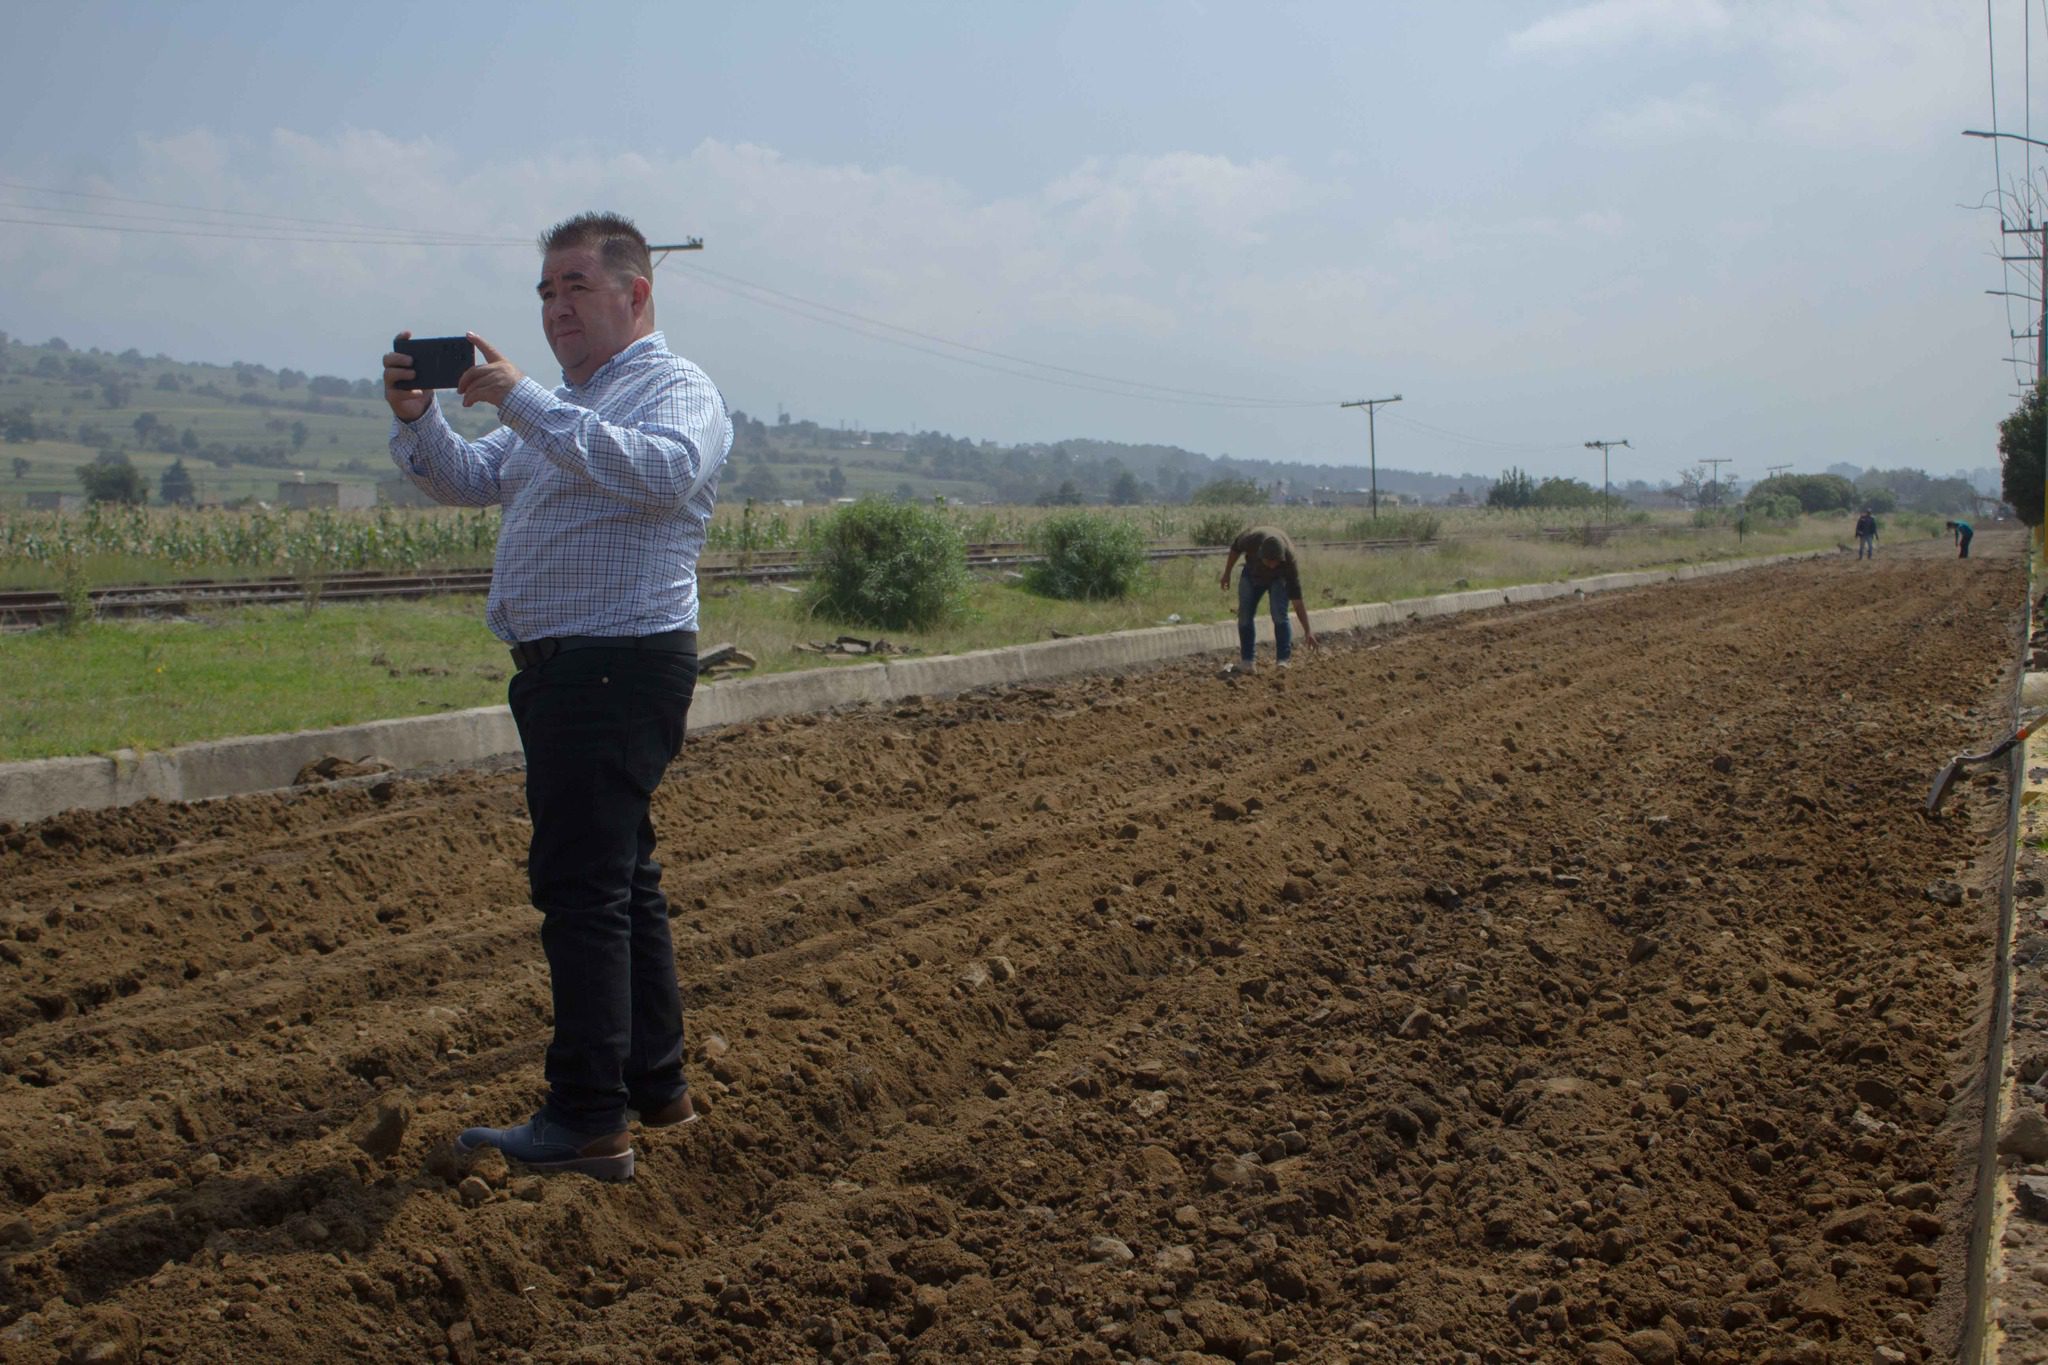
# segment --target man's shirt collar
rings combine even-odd
[[[616,353],[595,371],[583,385],[578,385],[568,380],[565,372],[562,376],[563,385],[572,390],[586,388],[599,383],[609,376],[614,369],[652,350],[666,349],[665,336],[659,329],[645,336],[637,339]]]

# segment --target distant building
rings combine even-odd
[[[374,507],[378,501],[376,485],[327,481],[286,482],[280,481],[277,486],[277,501],[281,507],[291,510],[325,509],[356,510]]]
[[[87,503],[83,493],[55,491],[32,491],[25,494],[27,511],[50,511],[66,513],[83,510]]]

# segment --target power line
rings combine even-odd
[[[384,238],[357,236],[328,236],[307,234],[244,232],[149,227],[0,216],[0,223],[51,227],[101,232],[246,241],[268,241],[286,243],[421,247],[438,246],[473,247],[487,245],[512,245],[516,243],[463,242],[438,239],[395,236]]]
[[[708,277],[702,283],[746,301],[824,325],[835,327],[879,342],[1010,377],[1115,397],[1189,406],[1268,409],[1279,407],[1326,406],[1322,404],[1275,403],[1140,392],[1104,385],[1130,383],[1104,376],[1100,384],[1018,369],[890,335],[853,322],[818,315],[798,306],[751,294]],[[702,274],[693,268],[689,273]]]
[[[489,246],[532,245],[515,239],[492,239],[396,228],[343,228],[324,230],[277,225],[220,223],[201,217],[137,213],[100,209],[77,209],[0,201],[0,208],[30,213],[68,215],[63,219],[8,220],[48,225],[106,229],[118,227],[127,222],[157,223],[212,230],[205,234],[241,240],[352,242],[378,246],[398,242],[413,245]]]
[[[1215,393],[1128,380],[1049,363],[953,340],[870,317],[716,271],[691,262],[687,273],[718,280],[739,290],[747,290],[863,324],[959,350],[1074,377],[1178,396],[1250,406],[1281,408],[1306,408],[1327,406],[1331,400],[1304,400]]]
[[[368,224],[343,220],[332,220],[178,203],[95,192],[79,191],[0,180],[0,189],[70,198],[87,199],[132,206],[160,208],[230,217],[266,220],[270,223],[336,229],[359,229],[384,232],[394,231],[389,225]],[[467,236],[481,244],[508,244],[515,240],[454,233],[434,233],[433,235],[454,238]],[[65,211],[38,208],[33,211]],[[521,245],[530,245],[531,241],[520,241]]]
[[[1389,413],[1390,422],[1415,428],[1462,443],[1509,452],[1551,453],[1570,448],[1572,443],[1562,441],[1550,443],[1507,442],[1457,432],[1402,415]]]

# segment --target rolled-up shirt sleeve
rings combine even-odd
[[[475,442],[466,441],[451,428],[436,401],[416,422],[407,423],[394,418],[389,449],[399,472],[434,500],[447,505],[478,507],[496,505],[501,501],[500,470],[517,437],[515,433],[503,426]]]
[[[663,381],[620,421],[610,421],[524,377],[498,409],[504,422],[558,470],[630,505],[657,510],[682,508],[716,471],[726,445],[722,434],[727,420],[721,396],[709,382],[678,374]]]

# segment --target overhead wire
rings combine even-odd
[[[1142,392],[1135,387],[1159,388],[1104,376],[1087,375],[1086,379],[1023,370],[913,341],[878,329],[891,326],[870,320],[850,321],[809,311],[813,307],[825,307],[762,296],[712,277],[695,266],[689,271],[709,287],[761,306],[853,333],[876,341],[1015,378],[1116,397],[1194,406],[1267,409],[1335,406],[1335,400],[1308,402],[1237,399],[1219,396],[1195,396],[1194,391]],[[1119,384],[1135,386],[1126,388],[1106,387]],[[1101,379],[1103,383],[1090,383],[1087,379]]]
[[[0,179],[0,190],[126,206],[121,209],[52,205],[0,200],[0,224],[172,237],[305,244],[426,247],[532,247],[529,240],[221,208],[100,192],[69,190]],[[890,345],[1008,377],[1109,396],[1177,405],[1253,410],[1301,410],[1334,406],[1341,400],[1231,394],[1127,379],[1000,351],[875,318],[711,269],[691,260],[683,268],[702,284],[753,304]],[[1390,412],[1389,420],[1457,442],[1504,451],[1566,450],[1572,443],[1516,443],[1462,433]],[[127,212],[127,207],[171,210],[169,214]]]
[[[400,236],[385,237],[320,235],[313,233],[234,231],[213,231],[193,228],[145,227],[119,223],[101,223],[0,216],[0,223],[63,228],[88,231],[241,241],[264,241],[284,243],[422,247],[473,247],[511,244]]]
[[[373,224],[196,205],[96,192],[69,190],[0,179],[0,190],[72,199],[84,199],[136,207],[168,209],[195,214],[261,220],[257,225],[283,230],[302,227],[341,231],[362,231],[385,235],[400,233],[408,237],[432,238],[477,245],[532,245],[531,240],[427,229],[396,229],[388,224]],[[74,210],[51,206],[15,205],[34,212],[94,212],[113,217],[142,217],[108,210]],[[152,221],[208,221],[202,220],[166,219]]]
[[[1403,426],[1411,427],[1466,444],[1506,451],[1519,451],[1532,453],[1551,452],[1579,447],[1581,443],[1571,442],[1539,443],[1502,441],[1458,432],[1391,411],[1383,411],[1379,418]]]
[[[1032,359],[953,340],[863,315],[713,270],[692,259],[686,267],[690,274],[811,308],[867,325],[980,355],[1084,379],[1117,384],[1158,393],[1259,406],[1306,408],[1328,406],[1338,401],[1334,399],[1310,400],[1223,394],[1122,379]]]

